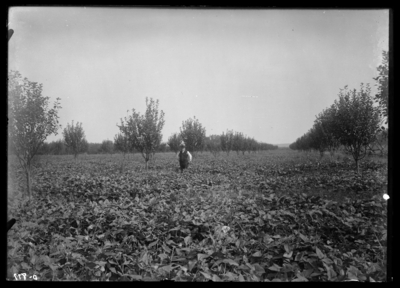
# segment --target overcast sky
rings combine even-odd
[[[225,10],[110,8],[17,7],[9,9],[9,27],[15,31],[9,43],[8,69],[17,70],[31,81],[42,83],[44,95],[50,97],[52,103],[57,97],[61,97],[60,123],[63,129],[73,121],[82,123],[88,142],[100,142],[107,139],[112,140],[119,131],[116,125],[133,108],[143,113],[146,107],[144,98],[151,97],[160,101],[159,108],[165,112],[164,141],[181,127],[183,121],[194,116],[205,126],[207,135],[220,134],[227,129],[238,131],[259,141],[274,144],[291,143],[310,129],[317,114],[332,104],[343,86],[358,89],[361,82],[373,85],[383,50],[388,50],[389,11],[382,10]],[[47,142],[62,138],[62,129],[58,135],[48,137]]]

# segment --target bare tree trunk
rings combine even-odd
[[[355,159],[356,165],[356,170],[359,175],[359,160],[357,159]]]
[[[125,164],[125,161],[126,153],[123,153],[123,157],[120,170],[120,173],[123,173]]]
[[[27,189],[27,194],[30,200],[31,198],[31,185],[30,172],[30,168],[29,166],[24,169],[26,169],[26,173]]]

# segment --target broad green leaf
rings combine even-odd
[[[291,258],[293,253],[293,251],[290,251],[288,254],[287,252],[283,254],[283,257],[287,258]]]
[[[223,260],[219,260],[215,262],[212,266],[213,267],[218,266],[221,262],[222,264]]]
[[[206,254],[203,254],[199,253],[198,255],[197,253],[198,259],[198,261],[201,261],[206,258],[210,256]]]
[[[162,248],[168,253],[171,253],[171,249],[167,246],[164,244],[162,244]]]
[[[300,261],[305,253],[304,251],[297,253],[295,259],[296,262]]]
[[[299,275],[296,276],[298,277],[294,279],[290,282],[308,282],[308,279],[299,274]]]
[[[166,266],[159,267],[159,269],[161,269],[167,272],[168,273],[170,272],[175,268],[177,267],[173,267],[171,263],[170,265],[166,265]]]
[[[167,258],[168,258],[168,255],[166,254],[162,253],[157,256],[162,260],[160,261],[162,261]]]
[[[222,281],[215,273],[212,278],[212,281],[217,282],[221,282]]]
[[[261,274],[265,273],[265,271],[263,267],[256,263],[254,265],[255,271],[257,275],[263,275]]]
[[[326,257],[322,251],[317,247],[316,246],[316,250],[317,256],[321,259],[322,259]]]
[[[157,240],[153,242],[148,245],[148,248],[150,248],[154,246],[158,243],[158,240]]]
[[[271,265],[273,266],[268,267],[268,269],[274,271],[279,272],[280,271],[282,267],[281,267],[276,264]]]
[[[192,240],[191,236],[189,235],[190,236],[186,236],[184,239],[184,241],[185,245],[189,245],[189,244]]]
[[[231,265],[238,266],[239,266],[239,264],[233,260],[231,259],[225,259],[223,260],[221,261],[223,262]]]
[[[129,275],[130,278],[137,280],[142,280],[143,279],[141,275]]]
[[[212,280],[212,278],[210,274],[200,271],[201,274],[207,279]]]

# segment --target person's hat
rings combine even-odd
[[[182,141],[179,146],[181,147],[185,147],[185,143]]]

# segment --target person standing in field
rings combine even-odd
[[[187,168],[188,168],[189,164],[192,160],[192,156],[189,151],[188,152],[185,148],[185,143],[182,141],[180,145],[180,150],[177,155],[177,157],[179,161],[181,173],[183,173],[183,170]]]

